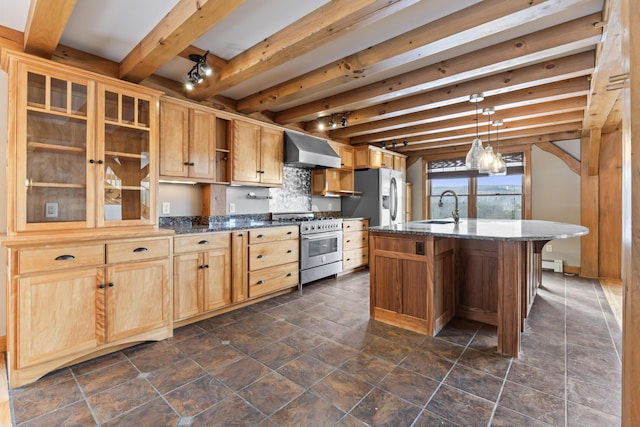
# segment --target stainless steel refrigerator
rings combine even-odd
[[[355,196],[342,199],[342,216],[365,217],[370,218],[370,226],[385,226],[397,224],[404,222],[404,188],[401,171],[384,168],[355,171],[354,190],[362,193],[361,196]]]

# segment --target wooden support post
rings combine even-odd
[[[498,248],[498,342],[497,351],[518,358],[520,346],[521,298],[522,282],[523,255],[525,242],[500,241]]]
[[[586,277],[597,278],[599,274],[598,264],[599,226],[599,182],[598,175],[590,175],[589,172],[591,136],[587,134],[581,138],[581,180],[581,225],[585,226],[589,228],[589,234],[585,236],[581,237],[581,268],[580,272],[581,276]]]

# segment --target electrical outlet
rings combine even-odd
[[[552,252],[553,250],[553,248],[551,244],[547,244],[545,247],[546,251],[548,252]]]
[[[170,214],[170,202],[163,202],[162,205],[162,213],[165,214]]]
[[[235,203],[231,202],[229,204],[229,213],[235,213],[236,209]]]
[[[58,203],[56,202],[47,202],[45,205],[45,216],[48,218],[57,218],[58,216]]]

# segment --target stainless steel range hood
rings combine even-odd
[[[331,147],[326,140],[297,132],[291,131],[284,131],[284,163],[293,166],[304,168],[341,168],[341,160],[339,156]]]

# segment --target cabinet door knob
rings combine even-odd
[[[285,276],[290,277],[294,274],[292,272],[288,272],[290,273],[286,273],[288,274]]]
[[[290,249],[286,251],[288,252],[286,253],[292,253],[293,252],[292,249]]]
[[[112,282],[109,282],[108,285],[109,287],[113,287],[116,285]]]
[[[147,252],[148,250],[148,248],[144,247],[138,247],[133,250],[134,253]]]
[[[105,162],[102,160],[98,160],[97,162],[98,164],[102,164]]]
[[[203,245],[209,244],[209,241],[207,240],[202,240],[198,242],[198,244]]]
[[[89,162],[90,164],[94,164],[95,162],[95,160],[94,159],[90,159]]]
[[[204,269],[204,265],[199,265],[198,269],[199,268],[200,269]]]
[[[264,284],[264,280],[260,280],[256,282],[258,283],[256,284]]]
[[[71,260],[75,259],[75,256],[66,254],[67,255],[61,255],[55,258],[56,261],[60,261]]]
[[[105,289],[106,285],[103,283],[98,286],[100,290],[101,289]]]
[[[209,266],[210,265],[206,264],[205,263],[204,268],[209,268]]]
[[[239,237],[243,237],[243,233],[240,233],[236,235]]]
[[[260,259],[264,257],[264,255],[263,254],[259,254],[258,256],[257,254],[257,258]]]

